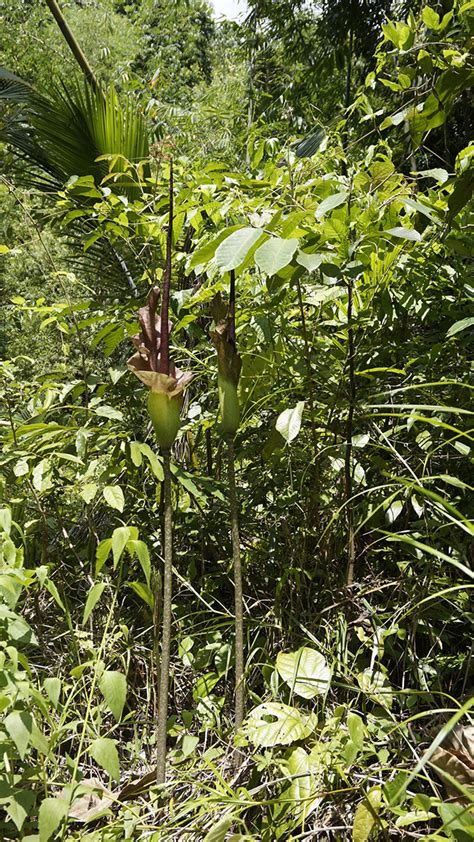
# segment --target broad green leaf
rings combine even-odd
[[[98,489],[97,485],[94,483],[89,483],[84,486],[80,492],[80,495],[87,505],[93,500],[97,493]]]
[[[106,405],[99,405],[93,409],[96,415],[112,420],[123,421],[123,413],[113,407]]]
[[[149,586],[141,582],[134,581],[127,583],[141,599],[153,610],[154,605],[154,601],[153,594]]]
[[[188,270],[194,269],[200,266],[204,266],[210,262],[214,256],[217,248],[228,235],[230,231],[240,230],[240,226],[232,226],[231,228],[225,229],[219,233],[216,237],[198,248],[194,251],[189,261]]]
[[[212,672],[198,677],[193,693],[194,700],[208,697],[221,677],[220,675]]]
[[[13,473],[18,477],[25,476],[29,471],[29,465],[26,459],[22,458],[16,463],[13,469]]]
[[[130,450],[131,458],[133,463],[136,467],[140,467],[142,463],[142,452],[141,448],[140,443],[131,440],[130,445]]]
[[[439,27],[440,21],[440,17],[438,13],[430,6],[425,6],[422,10],[422,17],[423,21],[427,28],[435,30]]]
[[[367,445],[370,440],[370,434],[359,434],[352,437],[352,443],[353,447],[362,449]]]
[[[43,684],[44,689],[54,708],[57,708],[59,701],[61,690],[61,680],[57,677],[51,677],[44,679]]]
[[[31,714],[26,711],[13,711],[4,719],[3,724],[9,736],[15,744],[19,755],[23,761],[28,747],[31,741],[33,725],[33,718]]]
[[[417,174],[427,177],[431,177],[441,184],[445,183],[449,178],[449,173],[445,169],[441,168],[428,169],[428,170],[421,171]]]
[[[420,233],[416,230],[411,228],[399,227],[389,229],[384,232],[391,236],[407,240],[415,241],[419,242],[422,238]]]
[[[235,815],[229,815],[219,820],[206,835],[203,840],[203,842],[225,842],[229,830],[235,820]]]
[[[405,813],[397,818],[394,825],[398,828],[404,827],[421,822],[425,824],[436,817],[435,813],[423,810],[413,810]]]
[[[324,261],[327,260],[327,256],[323,254],[317,253],[310,254],[305,252],[299,249],[296,256],[296,261],[310,272],[317,270]]]
[[[439,217],[428,207],[420,201],[416,201],[408,197],[403,200],[406,207],[408,207],[427,217],[431,222],[439,223]]]
[[[281,435],[287,443],[291,443],[297,436],[301,428],[302,414],[304,409],[305,403],[304,401],[299,401],[295,407],[283,411],[279,416],[275,425],[276,429]]]
[[[39,836],[40,842],[48,842],[60,825],[62,821],[67,814],[68,810],[68,803],[65,799],[48,797],[43,800],[39,809]]]
[[[357,681],[361,690],[371,697],[375,701],[383,707],[390,709],[393,702],[393,696],[392,689],[385,675],[381,671],[373,670],[370,667],[357,675]]]
[[[112,539],[113,567],[116,568],[127,543],[131,537],[131,535],[129,527],[119,527],[113,530]]]
[[[249,251],[258,241],[262,235],[262,230],[250,227],[238,229],[222,242],[218,247],[215,254],[215,259],[216,263],[221,270],[226,271],[237,268],[245,259]]]
[[[82,623],[83,625],[88,621],[89,617],[102,595],[102,594],[106,587],[106,582],[98,582],[93,585],[88,594],[85,605],[83,614]]]
[[[322,654],[308,647],[303,647],[292,653],[279,653],[276,660],[276,669],[281,677],[295,694],[307,699],[313,698],[318,695],[325,693],[328,689],[331,676],[331,672]]]
[[[98,574],[101,570],[107,560],[112,548],[112,540],[108,538],[101,541],[98,546],[96,552],[96,574]]]
[[[268,702],[260,705],[251,712],[244,723],[244,731],[256,747],[269,747],[277,745],[287,745],[305,738],[317,727],[317,716],[312,713],[307,714],[287,705],[274,702]]]
[[[199,738],[200,737],[188,734],[185,734],[182,740],[181,747],[184,756],[188,757],[194,753],[199,743]]]
[[[14,823],[19,832],[20,831],[27,817],[31,816],[36,798],[35,792],[31,790],[22,789],[24,790],[15,790],[14,794],[10,797],[9,801],[3,804],[6,811]],[[18,838],[26,839],[22,836]]]
[[[454,323],[447,332],[446,336],[449,338],[466,329],[474,325],[474,317],[468,317]]]
[[[287,760],[287,768],[288,772],[293,778],[291,785],[285,792],[285,796],[290,800],[290,808],[299,821],[305,821],[310,814],[317,808],[321,800],[321,797],[316,797],[319,787],[314,774],[314,763],[303,747],[297,747],[292,750]]]
[[[358,806],[355,814],[352,832],[352,838],[353,842],[367,842],[376,823],[381,806],[382,792],[380,786],[375,786],[367,792],[363,801]]]
[[[89,752],[92,757],[107,773],[112,779],[119,780],[120,776],[120,767],[118,754],[116,744],[116,740],[109,738],[98,738],[89,746]]]
[[[315,216],[318,221],[321,220],[326,213],[344,204],[348,196],[348,191],[340,191],[324,199],[319,205],[315,213]]]
[[[162,462],[148,444],[141,443],[139,447],[142,454],[147,458],[151,468],[152,472],[158,481],[162,482],[164,478],[163,467]]]
[[[123,492],[120,486],[115,485],[113,486],[106,486],[103,490],[103,496],[108,505],[120,512],[123,512],[124,506],[124,497]]]
[[[321,127],[318,127],[309,134],[301,141],[297,144],[294,151],[296,156],[300,158],[309,157],[315,154],[320,149],[327,137],[325,130]]]
[[[66,615],[66,609],[64,604],[59,594],[57,587],[53,581],[48,578],[44,583],[45,588],[53,597],[56,603]]]
[[[12,518],[10,509],[6,508],[2,508],[0,511],[0,527],[2,531],[9,535],[11,530]]]
[[[299,243],[298,239],[283,239],[276,237],[271,237],[256,250],[255,255],[255,263],[263,272],[271,276],[277,273],[291,262]]]
[[[151,564],[150,557],[147,545],[142,540],[129,540],[127,544],[127,549],[131,554],[137,556],[145,577],[148,586],[150,585],[151,575]]]
[[[121,719],[122,714],[126,699],[127,691],[127,684],[125,675],[118,671],[104,671],[99,682],[99,687],[109,708],[118,723]]]
[[[457,842],[470,842],[474,837],[474,817],[471,811],[467,807],[462,804],[456,803],[443,803],[438,806],[439,815],[443,823],[443,828],[448,832],[449,836]],[[466,786],[466,803],[469,796],[473,797]]]
[[[352,742],[360,751],[363,747],[366,729],[363,721],[360,716],[352,712],[350,712],[347,717],[347,725]]]

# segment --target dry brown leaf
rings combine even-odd
[[[95,778],[89,778],[82,781],[80,785],[80,791],[87,790],[79,799],[74,802],[69,812],[69,817],[83,823],[89,822],[103,815],[106,810],[117,800],[113,793],[105,787],[99,779]]]
[[[462,786],[470,790],[474,796],[474,726],[461,726],[453,730],[434,753],[430,762],[435,766],[437,773],[443,782],[449,797],[456,800],[460,803],[469,803],[467,798],[463,798],[460,792],[451,781],[446,778],[444,772],[457,781]]]
[[[129,782],[122,788],[117,797],[118,801],[123,801],[135,796],[143,792],[157,782],[157,774],[156,769],[148,773],[147,773],[140,778]]]

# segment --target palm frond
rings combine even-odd
[[[46,93],[36,91],[32,86],[0,67],[0,106],[3,102],[3,120],[0,129],[0,139],[18,152],[20,156],[47,175],[50,181],[63,184],[72,176],[92,175],[96,184],[100,183],[110,169],[105,156],[116,158],[111,169],[118,173],[122,171],[124,159],[135,164],[148,158],[148,133],[144,116],[131,98],[123,107],[112,87],[107,91],[95,91],[83,80],[63,81]],[[139,189],[133,168],[111,185],[112,190],[134,197]]]

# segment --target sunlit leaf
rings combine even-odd
[[[305,738],[314,730],[317,724],[317,717],[311,713],[305,713],[287,705],[275,702],[268,702],[260,705],[251,712],[244,724],[244,729],[248,737],[258,747],[269,747],[277,745],[287,745]]]
[[[307,699],[313,698],[318,695],[327,692],[331,676],[331,672],[323,655],[315,650],[307,647],[303,647],[294,653],[279,653],[276,660],[276,668],[281,677],[288,685],[293,693]]]

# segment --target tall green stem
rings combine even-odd
[[[163,551],[164,561],[162,623],[161,648],[161,656],[156,733],[157,765],[156,769],[157,783],[164,783],[166,778],[166,755],[169,679],[172,610],[172,508],[170,454],[169,450],[163,452],[163,460],[164,480],[163,485],[164,507]]]
[[[232,436],[227,436],[227,441],[229,504],[230,506],[231,526],[232,552],[234,583],[235,642],[235,726],[236,730],[241,727],[244,716],[245,693],[244,670],[244,643],[243,620],[243,599],[242,570],[240,548],[239,515],[235,475],[235,455],[234,440]]]
[[[356,552],[355,543],[354,520],[352,497],[352,476],[353,468],[352,449],[353,425],[356,396],[355,365],[355,352],[354,331],[352,322],[353,318],[353,280],[349,277],[347,282],[348,294],[348,310],[347,314],[348,326],[348,356],[347,360],[349,373],[349,402],[346,429],[346,441],[344,467],[345,493],[347,529],[347,571],[346,582],[349,587],[353,585]]]

